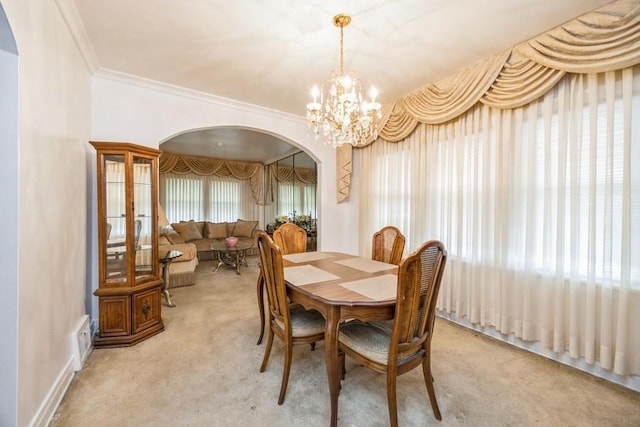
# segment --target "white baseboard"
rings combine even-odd
[[[73,358],[70,358],[62,370],[57,377],[46,397],[39,407],[36,413],[28,425],[30,427],[45,427],[49,424],[65,394],[68,389],[75,374],[73,367]]]

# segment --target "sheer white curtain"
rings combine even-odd
[[[494,328],[508,340],[538,343],[543,353],[567,355],[569,363],[599,364],[600,368],[623,376],[640,374],[640,67],[620,71],[589,75],[567,75],[552,91],[538,101],[516,110],[498,110],[479,105],[461,117],[442,125],[420,125],[413,134],[399,144],[379,141],[355,153],[359,164],[361,210],[369,214],[360,224],[361,235],[369,235],[385,224],[397,225],[407,237],[407,253],[427,239],[441,239],[448,249],[449,259],[438,303],[440,312],[485,328]],[[370,242],[363,238],[360,253],[370,254]]]
[[[220,177],[213,175],[204,176],[191,173],[185,174],[178,174],[169,173],[160,175],[160,199],[169,222],[175,222],[192,219],[196,221],[225,222],[232,222],[238,219],[253,220],[260,218],[261,207],[255,202],[249,180],[241,180],[231,177]]]
[[[294,211],[296,215],[309,215],[316,219],[316,184],[305,184],[297,181],[295,184],[277,182],[277,191],[278,197],[277,201],[278,209],[277,215],[287,215],[292,218]]]

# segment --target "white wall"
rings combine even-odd
[[[18,69],[19,124],[17,145],[19,158],[18,171],[18,293],[17,400],[17,426],[44,425],[62,396],[73,374],[70,336],[76,324],[85,312],[86,250],[86,190],[87,174],[85,162],[91,123],[91,75],[54,1],[28,0],[1,0],[14,36],[19,54]]]
[[[358,252],[357,201],[355,197],[338,205],[336,195],[336,168],[335,149],[316,141],[308,133],[305,118],[187,90],[110,72],[99,72],[93,79],[93,140],[127,141],[155,147],[170,137],[188,130],[219,126],[239,126],[263,131],[277,136],[305,150],[318,162],[319,249],[354,253]]]

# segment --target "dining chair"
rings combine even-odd
[[[307,236],[306,230],[293,223],[285,223],[273,232],[273,240],[280,249],[283,255],[295,253],[306,252]],[[261,324],[260,335],[256,345],[261,345],[264,334],[265,326],[264,289],[264,279],[261,269],[257,281],[257,298]]]
[[[372,259],[378,261],[398,265],[400,264],[404,250],[405,244],[405,237],[397,227],[389,225],[374,233],[372,240]]]
[[[280,247],[283,254],[289,254],[305,252],[307,244],[307,235],[306,230],[294,223],[285,223],[273,232],[273,241]]]
[[[107,274],[112,278],[116,273],[122,277],[124,277],[126,274],[125,270],[126,266],[124,259],[122,259],[122,253],[116,253],[107,260]],[[142,221],[138,219],[134,221],[134,247],[136,251],[139,249],[139,240],[141,232],[142,225]],[[106,239],[109,240],[112,229],[112,223],[106,223]],[[124,242],[122,246],[124,247]]]
[[[400,263],[397,279],[397,299],[394,318],[391,322],[377,321],[366,323],[355,320],[341,325],[339,333],[339,362],[342,368],[343,380],[345,372],[345,353],[360,364],[378,372],[386,373],[388,407],[391,427],[398,426],[396,388],[397,376],[408,372],[421,364],[429,399],[436,419],[442,419],[434,391],[430,352],[434,326],[436,302],[446,262],[447,254],[443,243],[431,239]]]
[[[285,397],[291,365],[293,345],[306,343],[313,344],[324,339],[325,321],[322,315],[315,310],[305,310],[301,305],[289,303],[284,276],[284,270],[281,250],[264,231],[258,231],[257,236],[257,244],[260,256],[261,269],[264,276],[264,281],[267,293],[268,307],[268,327],[267,342],[260,372],[264,372],[267,367],[275,334],[284,343],[284,366],[278,404],[282,404]]]

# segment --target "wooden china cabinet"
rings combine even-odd
[[[91,142],[97,153],[97,203],[99,278],[99,288],[93,293],[99,298],[99,317],[98,334],[94,341],[95,347],[110,347],[131,346],[165,329],[161,317],[161,293],[162,281],[159,267],[157,214],[158,198],[158,162],[159,150],[124,142]]]

